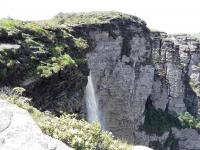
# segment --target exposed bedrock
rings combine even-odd
[[[115,136],[126,140],[130,143],[146,145],[158,150],[161,149],[200,150],[199,146],[194,138],[199,139],[199,134],[196,130],[190,129],[176,129],[176,117],[182,112],[189,111],[192,115],[200,118],[200,44],[198,40],[188,35],[168,35],[164,32],[150,31],[146,26],[145,22],[134,16],[124,16],[120,14],[118,17],[108,16],[84,15],[79,15],[78,19],[74,17],[74,21],[82,19],[82,23],[69,26],[63,24],[53,29],[47,28],[44,33],[38,33],[29,29],[18,29],[14,34],[0,29],[0,87],[8,86],[10,87],[21,86],[27,89],[26,94],[32,98],[32,104],[43,111],[49,111],[59,114],[65,112],[78,114],[83,118],[85,114],[84,90],[87,83],[87,77],[90,71],[93,81],[95,91],[99,101],[99,109],[101,112],[101,117],[106,129],[112,132]],[[0,131],[7,127],[7,122],[9,122],[10,114],[5,114],[8,116],[4,124],[0,127]],[[70,55],[67,58],[69,64],[62,66],[62,61],[66,54]],[[155,124],[148,123],[154,118],[157,122],[157,129],[153,128]],[[156,133],[160,128],[163,132]],[[193,142],[193,147],[187,144]],[[70,64],[70,60],[75,63]],[[95,16],[99,19],[92,18]],[[151,134],[147,133],[149,130]]]
[[[199,98],[200,66],[199,67],[200,59],[200,54],[199,41],[196,39],[188,35],[168,35],[164,33],[153,32],[152,35],[153,41],[152,46],[153,50],[152,57],[155,67],[155,73],[152,93],[151,98],[153,101],[153,105],[157,108],[161,108],[162,110],[166,110],[176,115],[177,114],[184,111],[188,111],[194,115],[199,117],[199,104],[200,96]]]
[[[112,31],[115,35],[115,38],[111,37],[108,32],[103,32],[98,30],[92,31],[89,34],[94,43],[95,47],[87,56],[89,68],[93,77],[94,83],[96,87],[96,93],[99,99],[99,105],[104,121],[106,127],[105,128],[113,132],[115,136],[125,139],[132,143],[134,139],[134,132],[143,121],[144,117],[145,105],[147,98],[150,94],[152,90],[153,78],[154,73],[154,69],[150,61],[151,55],[151,46],[150,33],[144,24],[136,22],[131,22],[126,21],[122,22],[115,22],[116,29]]]
[[[188,35],[167,35],[166,33],[158,32],[149,32],[145,25],[137,22],[133,22],[127,25],[125,21],[122,26],[119,21],[112,33],[116,36],[110,36],[109,32],[102,31],[97,29],[89,32],[94,46],[93,50],[87,54],[88,65],[94,80],[96,91],[99,101],[99,106],[102,113],[102,118],[107,129],[113,132],[114,135],[126,140],[131,143],[142,144],[159,149],[157,142],[161,145],[160,149],[167,149],[170,147],[173,149],[184,147],[183,139],[175,136],[181,134],[184,130],[171,131],[165,132],[161,135],[156,134],[150,135],[143,131],[140,130],[144,123],[145,113],[145,105],[147,105],[147,99],[150,99],[153,107],[161,110],[165,113],[168,113],[175,117],[181,113],[187,111],[197,117],[199,116],[199,82],[200,68],[199,70],[200,56],[199,41],[196,39]],[[177,144],[167,145],[165,144],[167,140],[171,138],[178,139]],[[195,135],[200,135],[194,130],[190,130],[187,132],[195,132]],[[192,142],[192,137],[187,136],[187,140]]]
[[[36,124],[31,117],[28,112],[20,108],[1,99],[0,100],[0,149],[3,150],[14,150],[12,149],[19,150],[28,150],[26,149],[35,150],[74,150],[68,146],[60,141],[56,139],[54,139],[42,133],[40,129]]]

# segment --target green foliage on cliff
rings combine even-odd
[[[7,19],[1,19],[0,22],[0,27],[8,30],[15,30],[19,27],[24,25],[23,24],[22,21],[16,20],[9,18]]]
[[[83,64],[76,64],[75,59],[83,59],[87,50],[89,46],[86,39],[80,36],[73,36],[69,28],[56,27],[56,26],[51,27],[42,25],[37,22],[27,22],[9,18],[5,19],[0,19],[0,39],[9,46],[15,44],[19,46],[19,48],[15,49],[9,47],[0,51],[0,81],[6,80],[10,76],[15,75],[15,80],[9,80],[12,82],[19,82],[27,78],[34,77],[32,78],[41,77],[49,77],[63,69],[69,67],[76,67]]]
[[[180,121],[175,117],[168,113],[163,111],[160,109],[156,110],[152,105],[150,108],[146,109],[145,113],[144,128],[145,131],[150,134],[157,133],[155,134],[161,135],[165,132],[170,130],[172,127],[176,127],[180,128],[181,126]]]
[[[78,120],[75,115],[63,114],[62,116],[58,117],[55,116],[50,114],[46,114],[40,111],[29,104],[30,99],[27,98],[22,96],[24,89],[19,87],[17,87],[12,90],[13,91],[7,90],[6,95],[5,92],[0,92],[0,98],[6,99],[10,102],[28,111],[32,116],[44,133],[64,142],[65,143],[69,145],[73,148],[77,150],[131,150],[131,146],[116,139],[114,137],[111,133],[106,131],[102,131],[98,123],[94,123],[90,124],[84,120]]]
[[[88,150],[99,150],[97,149],[104,150],[125,150],[129,148],[129,146],[123,143],[118,140],[114,140],[112,134],[108,132],[103,132],[100,128],[99,124],[96,123],[90,124],[83,120],[78,120],[73,117],[74,116],[68,115],[63,115],[60,117],[47,117],[41,122],[39,124],[42,130],[47,134],[53,137],[61,140],[67,143],[68,143],[74,148],[78,150],[83,150],[81,149]]]
[[[137,20],[137,21],[141,21],[138,17],[129,15],[122,13],[114,11],[108,11],[102,12],[103,11],[99,12],[90,12],[74,13],[70,13],[66,14],[62,13],[59,14],[53,18],[47,21],[43,21],[42,24],[48,25],[51,26],[61,25],[63,24],[68,25],[72,26],[70,25],[88,24],[96,24],[107,23],[111,21],[112,20],[122,18],[134,21]]]
[[[178,117],[183,127],[192,128],[200,129],[200,120],[195,117],[188,112],[185,112],[181,113],[179,117]]]
[[[176,117],[172,115],[167,112],[163,111],[160,109],[156,109],[152,106],[145,110],[145,118],[143,128],[147,133],[152,134],[157,133],[155,134],[162,135],[164,132],[169,131],[170,131],[172,127],[181,128],[189,128],[200,129],[200,120],[195,117],[188,112],[184,112],[180,114]]]
[[[74,42],[76,46],[77,47],[81,49],[84,49],[88,48],[88,44],[87,41],[82,38],[73,38]]]
[[[66,67],[70,67],[76,64],[75,63],[75,62],[69,55],[65,54],[63,55],[62,55],[58,57],[52,57],[49,62],[42,62],[41,60],[41,64],[37,67],[37,71],[40,76],[43,77],[50,77],[52,74],[57,73],[61,70],[62,70]]]
[[[26,29],[32,30],[36,32],[41,33],[47,34],[47,30],[43,29],[45,28],[36,23],[32,22],[28,22],[26,23],[25,23],[23,27]]]
[[[26,22],[10,18],[4,18],[6,19],[1,19],[0,22],[0,28],[3,28],[10,31],[24,30],[29,30],[34,31],[40,33],[47,33],[47,31],[40,25],[34,22]]]

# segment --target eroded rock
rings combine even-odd
[[[150,34],[149,30],[145,26],[145,24],[141,24],[137,22],[129,22],[124,21],[123,24],[119,22],[115,23],[116,29],[112,31],[116,36],[114,39],[108,32],[96,30],[97,31],[91,31],[89,35],[95,44],[94,49],[87,54],[87,58],[90,71],[94,81],[96,94],[99,98],[99,106],[102,113],[103,121],[106,127],[105,128],[113,132],[114,135],[121,138],[126,140],[132,143],[134,140],[134,132],[143,121],[144,117],[145,104],[148,96],[151,92],[152,88],[154,69],[150,62],[151,51]]]
[[[33,150],[72,150],[72,149],[63,143],[44,134],[42,132],[36,124],[28,113],[24,110],[16,106],[5,101],[0,99],[0,149],[3,150],[28,150],[26,149]]]

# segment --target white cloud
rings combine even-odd
[[[51,18],[55,15],[60,12],[71,12],[94,11],[103,11],[114,10],[135,15],[141,18],[147,22],[148,27],[155,29],[163,30],[170,33],[191,32],[200,32],[200,21],[199,17],[200,13],[200,0],[1,0],[0,7],[0,18],[9,16],[13,18],[25,20],[38,20]]]

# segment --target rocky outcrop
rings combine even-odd
[[[192,129],[184,129],[180,130],[176,129],[173,129],[172,132],[173,136],[174,134],[174,139],[175,137],[178,141],[178,148],[181,150],[198,150],[200,149],[200,145],[199,143],[200,139],[200,135],[199,134],[196,130]]]
[[[21,86],[26,88],[28,96],[33,97],[32,104],[43,111],[47,110],[59,114],[65,112],[81,114],[83,116],[86,112],[83,97],[89,71],[92,77],[95,89],[99,102],[99,108],[101,112],[101,120],[107,130],[111,131],[116,136],[126,140],[130,143],[143,144],[151,147],[155,149],[185,149],[190,150],[199,148],[194,139],[193,147],[190,145],[183,145],[185,140],[191,142],[194,138],[189,134],[194,134],[196,139],[199,139],[199,135],[196,130],[188,129],[176,129],[178,114],[182,112],[187,111],[193,115],[200,118],[200,44],[198,40],[188,35],[168,35],[164,32],[150,31],[146,26],[145,22],[136,17],[113,12],[109,13],[70,14],[69,15],[61,14],[52,19],[57,26],[53,28],[44,28],[45,32],[41,33],[25,28],[20,29],[12,33],[6,30],[0,30],[0,86]],[[61,68],[53,67],[55,58],[58,59],[65,54],[68,54],[74,61],[76,65],[68,66]],[[157,129],[153,129],[149,134],[145,128],[147,124],[154,125],[149,123],[149,119],[156,120]],[[48,70],[42,70],[42,77],[35,73],[36,67],[50,67],[50,76],[44,77],[49,74]],[[163,129],[160,123],[165,124]],[[12,79],[15,74],[16,80]],[[163,132],[155,132],[161,130]]]
[[[83,108],[84,102],[82,99],[87,81],[88,69],[83,57],[87,47],[86,41],[78,37],[76,38],[71,35],[67,29],[56,27],[58,28],[44,28],[34,23],[17,23],[13,20],[7,20],[14,24],[12,28],[0,27],[0,87],[8,86],[12,88],[18,86],[26,88],[26,95],[33,98],[32,103],[33,105],[43,111],[50,111],[56,114],[60,114],[64,112],[83,114]],[[68,59],[76,65],[61,64],[65,61],[68,61]],[[72,57],[62,57],[68,54]]]
[[[153,91],[151,97],[153,104],[156,108],[160,108],[163,110],[167,110],[172,113],[177,114],[184,111],[188,111],[194,115],[199,116],[199,103],[200,99],[199,94],[200,70],[199,66],[200,60],[200,54],[199,41],[196,39],[188,35],[169,35],[162,33],[156,32],[152,33],[153,41],[153,55],[152,59],[155,65],[155,74],[154,78]]]
[[[99,98],[99,109],[101,110],[103,118],[102,119],[105,124],[105,128],[113,132],[114,136],[120,137],[127,140],[131,143],[134,139],[134,131],[144,119],[143,113],[145,109],[145,105],[147,98],[151,92],[153,80],[154,69],[150,62],[151,53],[150,32],[146,27],[144,23],[130,21],[124,20],[126,21],[121,20],[119,21],[113,21],[112,24],[117,28],[111,31],[115,34],[115,38],[109,36],[109,32],[102,32],[98,30],[89,32],[89,34],[95,45],[94,49],[89,53],[87,54],[88,64],[95,85],[96,93]]]
[[[3,150],[14,150],[12,149],[19,150],[28,150],[26,149],[35,150],[72,150],[72,149],[63,143],[44,134],[42,132],[40,129],[32,119],[28,112],[12,104],[10,104],[6,101],[0,99],[0,149]]]
[[[152,134],[147,133],[140,130],[145,130],[143,127],[146,109],[150,103],[155,109],[159,109],[170,116],[165,116],[172,118],[171,115],[175,117],[183,112],[188,111],[198,118],[199,114],[199,96],[198,92],[199,88],[199,49],[199,41],[189,35],[168,35],[162,32],[149,32],[145,25],[138,22],[131,22],[129,25],[125,20],[123,24],[127,28],[123,28],[119,22],[114,26],[118,26],[111,31],[116,35],[114,39],[108,32],[96,30],[89,32],[89,36],[93,41],[94,45],[94,49],[87,54],[88,64],[90,71],[94,81],[99,102],[99,106],[102,113],[102,117],[101,119],[106,129],[112,131],[115,136],[125,139],[132,143],[143,144],[158,149],[182,149],[181,144],[182,143],[180,138],[174,139],[175,143],[171,143],[167,146],[166,142],[171,138],[170,124],[167,128],[165,132],[160,135],[158,133]],[[171,119],[166,121],[178,122],[179,121]],[[128,33],[125,37],[123,33]],[[176,126],[176,122],[171,126]],[[193,139],[187,137],[189,141]],[[184,132],[181,129],[179,133]],[[191,130],[187,132],[195,132]],[[197,132],[195,133],[199,136]]]

